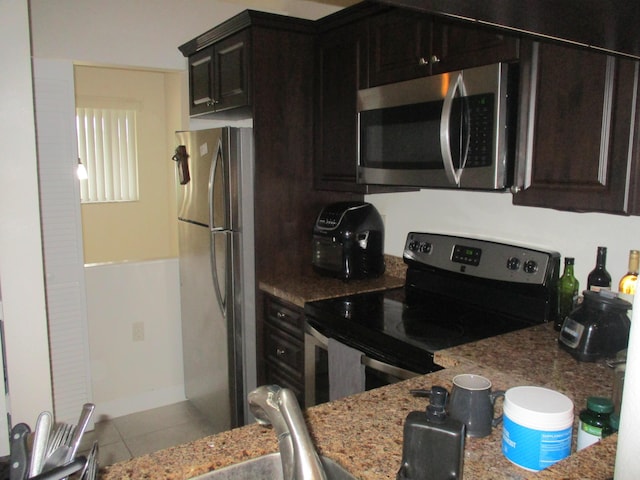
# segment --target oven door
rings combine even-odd
[[[361,90],[358,94],[358,182],[372,184],[481,189],[501,189],[509,186],[506,162],[506,97],[507,67],[501,63],[482,67]]]
[[[305,337],[305,408],[330,401],[329,350],[329,339],[307,323]],[[365,391],[412,378],[420,374],[368,357],[362,353],[360,360],[365,372]]]

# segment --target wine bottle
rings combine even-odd
[[[606,268],[606,260],[607,248],[600,246],[597,249],[597,255],[596,266],[589,274],[587,280],[587,290],[600,291],[598,290],[604,289],[611,290],[611,277]]]
[[[570,257],[566,257],[564,261],[565,266],[564,271],[558,282],[558,316],[554,325],[555,330],[560,330],[565,319],[571,312],[577,304],[579,289],[579,282],[574,275],[574,258]]]
[[[640,252],[637,250],[630,250],[629,256],[628,271],[620,280],[618,288],[621,297],[628,301],[632,301],[634,295],[635,295],[640,263]]]

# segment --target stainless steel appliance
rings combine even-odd
[[[510,188],[514,184],[515,140],[515,94],[517,69],[513,66],[501,63],[369,88],[358,91],[358,182],[367,184],[495,190]],[[518,165],[519,178],[524,175],[524,166]]]
[[[351,202],[339,202],[326,205],[319,214],[314,225],[312,243],[313,256],[312,261],[313,268],[318,273],[347,280],[377,277],[384,273],[385,268],[384,257],[384,226],[381,216],[372,204],[364,202],[353,201]]]
[[[253,230],[253,144],[251,128],[225,128],[177,133],[178,146],[175,157],[178,173],[178,221],[182,331],[185,392],[188,399],[221,431],[244,424],[246,420],[246,392],[255,386],[255,338]]]
[[[360,363],[374,364],[374,369],[387,371],[383,374],[376,374],[377,384],[373,382],[374,371],[367,375],[366,389],[415,375],[432,372],[442,368],[433,361],[435,351],[512,331],[548,321],[554,321],[557,314],[557,284],[561,256],[555,252],[459,236],[412,232],[408,234],[403,255],[407,268],[405,287],[310,302],[305,305],[307,323],[306,362],[306,393],[308,405],[327,400],[332,376],[329,368],[331,352],[326,346],[329,339],[334,339],[361,353]]]

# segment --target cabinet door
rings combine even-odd
[[[250,105],[250,35],[248,29],[223,40],[194,54],[189,57],[190,107],[190,116],[232,109]]]
[[[380,193],[396,191],[407,191],[416,189],[357,184],[357,154],[358,133],[357,110],[357,92],[359,88],[367,88],[367,22],[356,22],[333,30],[320,36],[317,54],[318,79],[316,85],[316,101],[314,135],[315,144],[314,169],[314,187],[318,190],[327,190],[357,193]]]
[[[434,19],[431,58],[431,73],[435,74],[506,61],[513,61],[518,59],[519,53],[519,39],[514,36],[509,36],[498,30]]]
[[[279,369],[275,366],[270,364],[266,365],[265,382],[268,385],[273,384],[278,385],[283,388],[288,388],[293,392],[301,408],[304,408],[305,404],[305,398],[304,385],[300,382],[290,377],[284,372]]]
[[[318,189],[359,192],[365,192],[366,186],[356,184],[357,154],[357,92],[362,80],[366,77],[362,69],[366,67],[366,62],[362,62],[362,57],[366,52],[366,32],[361,23],[334,30],[320,37],[318,52],[318,63],[317,100],[315,132],[314,185]]]
[[[411,11],[401,10],[392,11],[372,17],[369,24],[369,85],[373,86],[406,80],[431,74],[430,56],[431,52],[431,17]]]
[[[265,326],[265,358],[271,365],[276,366],[279,370],[288,372],[288,375],[302,383],[304,375],[304,343],[290,336],[268,323]]]
[[[208,112],[213,110],[214,99],[215,95],[214,90],[214,54],[213,47],[209,47],[189,57],[188,61],[190,88],[189,87],[190,103],[190,115],[196,115]]]
[[[527,62],[523,60],[518,148],[518,155],[526,155],[531,163],[531,187],[514,195],[513,200],[515,204],[581,211],[596,211],[612,213],[630,213],[627,179],[631,158],[629,145],[634,111],[634,94],[637,76],[637,62],[573,47],[542,43],[527,45]]]
[[[215,96],[215,111],[221,111],[243,106],[250,105],[250,35],[248,29],[214,44],[215,66],[215,78],[214,82]]]
[[[264,302],[263,351],[265,382],[269,384],[273,383],[292,390],[295,394],[301,406],[304,406],[304,376],[305,370],[304,359],[304,313],[301,308],[270,295],[264,295]]]
[[[268,296],[265,299],[265,319],[280,331],[286,332],[301,341],[303,340],[304,332],[304,314],[303,310],[296,306]]]

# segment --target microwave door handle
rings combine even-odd
[[[456,91],[460,90],[461,96],[466,96],[466,90],[464,85],[462,72],[455,73],[455,80],[451,82],[447,93],[444,99],[440,125],[440,145],[443,161],[443,165],[446,177],[453,184],[459,186],[462,170],[454,168],[451,150],[450,137],[450,122],[454,98],[455,98]]]

